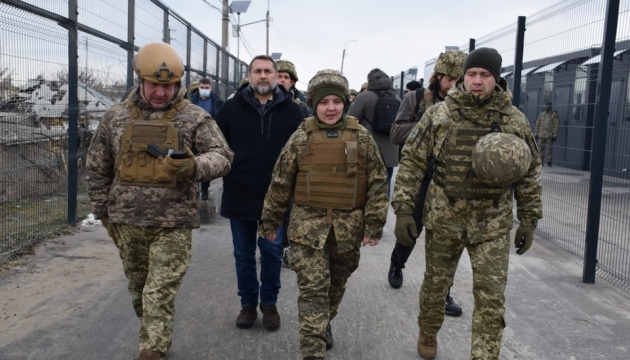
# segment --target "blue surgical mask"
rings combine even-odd
[[[209,97],[211,92],[211,90],[209,89],[199,89],[199,92],[200,96],[205,97]]]

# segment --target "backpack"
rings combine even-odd
[[[401,104],[401,101],[393,95],[390,90],[385,96],[378,93],[379,97],[374,108],[373,116],[370,122],[372,127],[375,132],[385,135],[389,135],[390,133],[391,127],[395,120],[399,108]]]

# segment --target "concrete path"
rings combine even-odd
[[[132,310],[119,256],[100,224],[92,229],[48,240],[38,247],[34,253],[0,270],[0,360],[132,359],[138,354],[137,335],[139,324]],[[630,359],[630,295],[598,278],[595,285],[581,283],[581,268],[537,243],[523,256],[511,255],[507,297],[506,328],[504,335],[501,359],[576,360],[611,359]],[[266,332],[259,318],[253,328],[246,330],[235,328],[234,321],[240,309],[237,292],[229,222],[216,214],[216,201],[205,202],[202,209],[203,227],[194,232],[193,260],[178,297],[175,333],[168,360],[245,359],[301,359],[298,342],[296,275],[283,267],[281,292],[278,305],[282,320],[282,327],[276,332]],[[395,218],[391,210],[383,237],[379,246],[363,248],[360,266],[351,278],[338,316],[332,323],[336,346],[326,353],[326,359],[365,359],[376,360],[419,359],[416,351],[418,303],[418,293],[424,269],[423,240],[414,251],[404,273],[404,286],[397,290],[390,288],[386,279],[390,255],[395,241],[393,233]],[[438,338],[438,359],[464,360],[469,358],[472,307],[472,278],[468,256],[464,253],[452,290],[453,297],[465,309],[462,317],[446,319]],[[213,200],[220,198],[221,181],[214,181],[211,187]]]

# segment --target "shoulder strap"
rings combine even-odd
[[[416,104],[414,114],[417,114],[420,108],[424,94],[425,90],[423,87],[421,87],[415,90],[415,92]]]

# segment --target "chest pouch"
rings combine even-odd
[[[117,160],[117,174],[121,185],[161,187],[175,187],[176,177],[164,171],[164,157],[158,157],[149,153],[147,149],[149,144],[153,144],[166,151],[170,150],[179,151],[177,131],[171,123],[163,120],[130,120],[124,131],[121,140],[121,147],[120,154]]]

